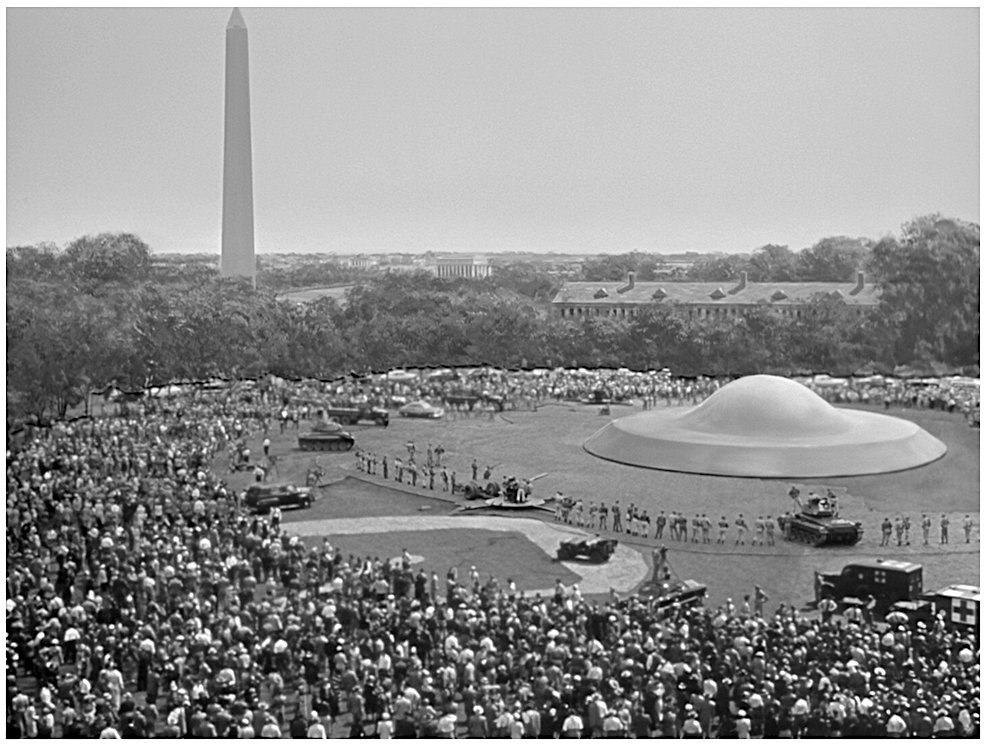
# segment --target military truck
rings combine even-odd
[[[923,594],[916,600],[898,601],[891,606],[889,618],[896,612],[905,614],[912,628],[916,628],[917,622],[923,622],[929,629],[938,617],[947,629],[965,632],[973,631],[978,637],[981,600],[981,590],[977,586],[954,584],[937,591]]]
[[[446,404],[456,406],[464,405],[471,411],[478,405],[488,405],[493,407],[495,411],[502,412],[504,409],[504,398],[498,395],[486,394],[475,390],[465,389],[458,389],[448,393],[443,397]]]
[[[357,406],[330,406],[325,411],[325,415],[329,420],[348,425],[356,424],[361,421],[368,421],[385,427],[389,425],[389,412],[385,409],[377,407]]]
[[[815,572],[814,586],[816,603],[825,598],[841,601],[850,598],[865,601],[871,598],[875,601],[874,610],[879,613],[887,611],[895,602],[916,600],[921,597],[923,589],[923,567],[919,564],[905,561],[882,559],[865,559],[845,565],[838,573]]]
[[[299,449],[307,451],[348,451],[355,445],[355,438],[347,431],[343,430],[339,424],[327,422],[317,422],[310,432],[299,435],[298,440]]]
[[[789,494],[801,511],[796,514],[787,513],[778,517],[778,525],[786,540],[817,547],[835,545],[851,546],[859,542],[863,534],[862,522],[852,521],[839,517],[837,496],[830,489],[825,496],[812,493],[808,495],[807,504],[802,503],[800,492],[796,487],[792,487]]]
[[[594,563],[602,563],[607,562],[617,548],[618,541],[614,539],[602,539],[598,537],[587,540],[571,539],[562,541],[557,550],[557,561],[568,561],[584,559]]]

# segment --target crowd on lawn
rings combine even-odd
[[[585,599],[574,585],[545,598],[518,593],[514,579],[471,570],[468,577],[414,571],[409,558],[346,557],[326,542],[306,545],[273,515],[253,515],[209,463],[232,444],[258,436],[270,426],[271,404],[216,395],[147,400],[119,415],[57,423],[7,442],[7,627],[7,737],[430,737],[770,737],[927,735],[979,737],[979,642],[937,621],[929,628],[886,627],[867,620],[810,619],[783,605],[766,615],[759,595],[755,607],[673,608],[663,616],[640,597]]]
[[[350,378],[328,382],[283,382],[282,392],[291,410],[308,402],[327,400],[335,406],[361,405],[381,407],[418,400],[427,400],[453,411],[464,407],[448,400],[455,395],[470,392],[484,399],[497,398],[508,408],[535,409],[540,405],[567,401],[629,403],[640,402],[644,408],[699,403],[730,381],[730,378],[683,378],[666,371],[637,372],[624,369],[569,369],[512,371],[489,368],[480,368],[469,372],[458,370],[423,372],[416,376],[404,373],[395,379]],[[901,379],[879,376],[833,380],[819,377],[799,378],[806,386],[833,404],[866,404],[885,407],[926,408],[962,414],[970,423],[979,423],[979,385],[957,384],[951,379]]]
[[[538,405],[568,401],[642,404],[644,408],[700,403],[732,379],[704,377],[690,378],[675,376],[668,371],[637,372],[624,369],[501,370],[494,368],[479,368],[469,371],[451,370],[401,374],[393,379],[381,377],[350,377],[329,381],[306,380],[294,381],[271,377],[255,383],[240,383],[234,388],[243,417],[260,420],[268,429],[298,427],[301,421],[316,419],[325,408],[347,406],[388,407],[422,399],[443,405],[447,411],[482,408],[491,398],[501,401],[506,409],[536,409]],[[961,385],[948,378],[911,380],[879,376],[835,380],[819,377],[798,379],[816,393],[835,404],[867,404],[884,407],[927,408],[961,414],[969,420],[978,422],[979,388],[967,380]],[[449,403],[449,399],[468,392],[482,400],[474,405]],[[228,388],[221,395],[229,397]]]

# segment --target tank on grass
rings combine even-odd
[[[849,546],[854,545],[861,540],[863,533],[862,522],[852,521],[839,517],[837,496],[829,489],[825,497],[813,493],[808,495],[807,504],[802,502],[800,492],[797,487],[792,487],[789,495],[796,503],[800,511],[796,514],[789,513],[779,516],[778,524],[786,540],[816,547],[838,545]]]
[[[310,432],[299,435],[298,440],[299,449],[307,451],[346,451],[351,450],[355,443],[355,438],[348,432],[342,429],[340,425],[330,422],[317,422]]]

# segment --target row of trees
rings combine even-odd
[[[885,292],[879,309],[861,318],[835,299],[819,299],[801,318],[781,317],[764,309],[742,318],[690,320],[673,309],[654,305],[631,319],[593,318],[575,323],[552,316],[543,276],[523,266],[491,280],[441,280],[427,274],[385,273],[356,285],[341,304],[326,298],[305,305],[284,301],[270,287],[220,279],[196,265],[186,271],[171,262],[163,269],[137,237],[119,234],[82,238],[60,251],[50,246],[7,249],[7,411],[36,416],[61,413],[93,391],[115,384],[128,390],[175,379],[254,376],[269,372],[286,377],[321,377],[401,366],[490,363],[506,366],[667,366],[685,374],[727,374],[805,370],[847,372],[873,360],[889,365],[916,360],[978,365],[979,227],[931,216],[907,224],[899,238],[887,238],[873,246],[871,264],[879,270]]]
[[[870,266],[873,256],[874,242],[868,239],[841,236],[824,238],[814,245],[795,253],[785,246],[771,244],[763,246],[750,253],[705,257],[685,270],[673,270],[660,256],[638,252],[598,257],[584,263],[581,280],[590,281],[620,281],[632,270],[640,281],[653,281],[660,276],[675,281],[708,281],[723,282],[737,280],[745,270],[751,282],[790,281],[851,282],[856,271]]]

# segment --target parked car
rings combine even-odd
[[[415,401],[400,407],[398,411],[402,417],[425,418],[430,418],[435,419],[443,417],[445,413],[444,409],[424,401]]]
[[[252,484],[246,491],[244,502],[246,506],[256,512],[266,512],[275,507],[294,507],[307,508],[311,506],[315,498],[315,491],[309,487],[299,487],[292,484]]]

